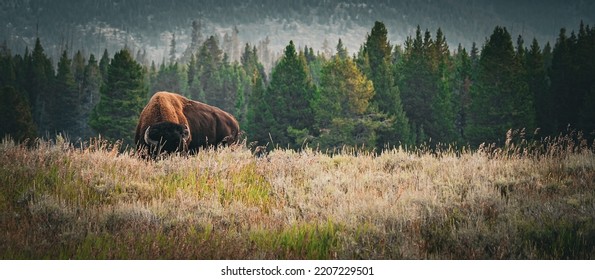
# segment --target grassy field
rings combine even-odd
[[[446,149],[409,151],[395,149],[376,154],[346,149],[330,154],[308,149],[298,152],[278,148],[263,158],[254,157],[245,146],[203,151],[191,157],[173,156],[157,161],[142,160],[107,143],[96,140],[84,149],[74,147],[62,141],[53,144],[41,141],[27,147],[5,139],[0,145],[0,259],[593,259],[595,255],[595,148],[577,144],[573,137],[567,136],[521,147],[509,143],[506,148],[481,147],[475,151]]]

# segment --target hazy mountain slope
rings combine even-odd
[[[0,4],[0,41],[6,41],[9,48],[22,52],[25,46],[32,46],[36,33],[41,37],[49,54],[56,57],[61,47],[67,43],[74,49],[83,49],[96,54],[106,47],[111,50],[127,45],[134,49],[146,49],[151,58],[159,62],[162,56],[167,53],[171,32],[175,32],[178,45],[177,52],[181,54],[188,42],[192,19],[201,19],[204,25],[203,36],[215,33],[222,35],[238,25],[240,41],[254,44],[268,36],[271,42],[269,47],[276,53],[292,39],[299,46],[308,45],[316,49],[322,49],[325,37],[333,48],[340,36],[350,52],[356,52],[375,20],[383,21],[388,28],[392,43],[400,43],[408,36],[413,34],[417,25],[434,33],[438,26],[442,28],[451,47],[455,48],[459,42],[468,48],[473,41],[481,45],[496,25],[506,26],[515,37],[521,33],[529,42],[534,36],[542,42],[554,40],[561,27],[575,28],[582,18],[587,25],[595,22],[595,3],[591,1],[569,1],[555,0],[539,1],[439,0],[417,1],[413,0],[397,1],[349,1],[327,0],[276,1],[232,0],[223,1],[165,0],[113,0],[99,1],[87,0],[65,1],[33,0],[2,0]]]

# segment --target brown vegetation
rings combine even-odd
[[[309,149],[299,152],[277,149],[261,159],[253,157],[247,148],[237,147],[203,151],[191,157],[170,156],[159,161],[146,161],[128,153],[119,153],[118,148],[98,139],[82,150],[60,141],[54,144],[38,141],[33,149],[5,139],[0,147],[0,259],[369,259],[592,259],[595,255],[595,157],[593,148],[577,144],[569,137],[558,137],[533,146],[508,144],[507,149],[483,148],[476,151],[447,149],[407,151],[396,149],[376,154],[347,149],[332,155]]]

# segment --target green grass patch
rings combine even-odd
[[[277,231],[269,231],[263,230],[255,231],[250,233],[250,241],[255,243],[258,250],[272,254],[272,256],[266,256],[278,259],[330,259],[335,257],[334,254],[338,248],[338,235],[339,227],[330,221],[325,224],[299,224]]]
[[[577,219],[572,217],[560,218],[556,218],[549,216],[534,220],[529,218],[518,224],[519,240],[522,240],[522,254],[529,258],[548,259],[592,259],[595,254],[595,222],[591,219]]]
[[[229,173],[229,184],[219,184],[217,188],[220,200],[223,205],[227,205],[233,201],[238,201],[246,205],[260,207],[263,211],[268,212],[272,206],[272,200],[271,196],[272,188],[270,184],[263,175],[259,174],[256,168],[256,164],[252,162],[243,166],[238,170]]]

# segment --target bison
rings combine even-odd
[[[135,136],[135,142],[139,151],[147,151],[153,156],[161,153],[184,152],[196,152],[201,147],[215,146],[222,144],[231,144],[237,142],[240,130],[237,120],[230,114],[216,107],[188,99],[178,94],[167,92],[156,92],[140,114]]]

